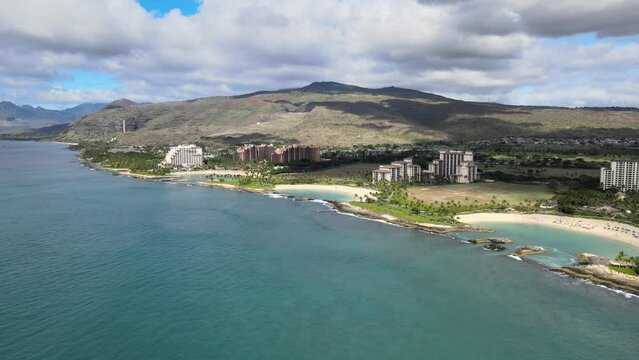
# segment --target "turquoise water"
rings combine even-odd
[[[314,189],[297,190],[291,189],[292,190],[280,191],[281,194],[292,196],[300,198],[306,198],[326,200],[339,201],[353,201],[354,197],[348,194],[338,192],[328,191],[312,190]]]
[[[82,167],[62,145],[38,143],[0,142],[0,359],[48,358],[137,359],[278,359],[377,358],[398,359],[632,359],[639,350],[639,300],[575,280],[560,277],[537,266],[481,250],[457,240],[336,214],[319,204],[206,188],[118,177]]]
[[[585,252],[613,258],[621,251],[630,254],[639,254],[639,247],[603,237],[532,224],[515,224],[486,222],[477,225],[495,230],[494,234],[465,233],[457,234],[458,238],[470,239],[491,236],[512,238],[514,243],[506,247],[513,252],[518,246],[527,245],[537,245],[546,248],[546,254],[533,256],[528,259],[551,267],[564,266],[574,262],[576,253]]]

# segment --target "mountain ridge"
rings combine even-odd
[[[69,141],[117,139],[118,143],[127,144],[201,142],[222,145],[232,145],[246,142],[311,143],[323,146],[341,146],[385,144],[405,144],[424,141],[451,140],[472,140],[511,136],[581,137],[604,136],[639,137],[639,110],[634,108],[572,108],[510,105],[495,103],[462,101],[416,90],[391,87],[372,89],[335,82],[315,82],[302,87],[269,91],[261,91],[235,96],[220,96],[152,104],[132,104],[112,109],[104,109],[82,117],[65,131],[62,138]],[[122,133],[123,122],[127,133]]]
[[[36,128],[62,124],[69,123],[84,115],[101,109],[104,105],[100,103],[85,103],[62,110],[47,109],[40,106],[35,107],[30,105],[18,105],[8,101],[0,101],[0,129],[8,130],[14,128]]]

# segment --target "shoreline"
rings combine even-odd
[[[271,195],[275,193],[271,189],[257,188],[247,188],[232,184],[218,183],[208,182],[204,181],[202,182],[196,182],[192,185],[204,187],[211,187],[226,190],[230,190],[234,191],[250,193],[266,195]]]
[[[340,213],[374,221],[381,221],[393,225],[411,229],[414,229],[436,234],[447,234],[457,232],[467,232],[490,233],[494,230],[461,223],[457,225],[448,225],[425,223],[419,223],[406,220],[395,217],[389,214],[379,214],[373,211],[355,206],[348,202],[320,199],[315,199],[325,201],[330,208]],[[331,192],[336,192],[346,193],[353,196],[362,194],[364,191],[370,194],[373,190],[364,188],[341,185],[306,184],[276,185],[273,189],[251,188],[247,188],[236,185],[230,184],[206,182],[198,182],[194,185],[243,192],[266,195],[272,195],[277,194],[302,200],[310,200],[315,198],[308,198],[296,196],[290,196],[278,192],[278,190],[321,190]]]
[[[235,176],[237,175],[244,176],[248,173],[243,170],[216,170],[210,169],[212,170],[199,170],[185,171],[171,172],[170,175],[173,176],[177,176],[182,177],[192,175],[210,175],[231,176]]]
[[[600,265],[574,265],[551,269],[551,271],[569,276],[569,277],[587,280],[595,284],[599,284],[614,289],[618,289],[639,296],[639,276],[635,276],[635,277],[610,270],[606,266]]]
[[[405,228],[414,229],[436,234],[447,234],[460,231],[469,232],[489,233],[494,231],[489,229],[466,224],[452,225],[447,225],[424,223],[418,223],[398,218],[388,214],[379,214],[367,209],[361,208],[346,202],[321,199],[314,199],[324,201],[332,209],[339,213],[350,215],[373,221],[381,221],[391,225],[400,226]],[[349,194],[359,194],[364,190],[371,192],[373,191],[369,189],[339,185],[306,184],[302,185],[276,185],[274,189],[252,188],[247,188],[231,184],[204,182],[196,182],[195,186],[210,187],[226,190],[266,195],[272,195],[277,194],[302,200],[310,200],[315,198],[308,198],[293,196],[289,196],[279,193],[278,190],[289,189],[296,189],[334,191],[336,187],[343,191],[348,191]]]
[[[140,174],[132,173],[130,169],[124,168],[116,168],[102,167],[98,167],[97,169],[105,171],[115,175],[120,175],[125,176],[142,179],[177,179],[178,177],[170,175],[152,175]]]
[[[327,206],[339,214],[353,216],[364,219],[445,236],[455,232],[468,232],[489,233],[495,231],[491,229],[477,226],[471,223],[492,222],[525,223],[545,225],[585,233],[592,233],[595,228],[603,226],[596,234],[609,239],[620,241],[639,247],[639,239],[612,237],[608,233],[613,232],[618,235],[630,235],[605,228],[610,225],[635,229],[639,232],[639,228],[611,221],[544,214],[525,214],[483,213],[455,215],[455,219],[461,222],[457,225],[446,225],[422,223],[417,223],[397,218],[389,214],[379,214],[370,210],[358,207],[347,202],[322,200]],[[628,279],[627,275],[615,273],[607,268],[603,269],[594,265],[574,265],[547,269],[575,279],[581,279],[589,281],[593,284],[603,286],[614,291],[621,290],[639,297],[639,279]],[[373,190],[341,185],[305,184],[291,185],[277,185],[274,189],[252,188],[247,188],[231,184],[204,182],[197,182],[192,185],[270,196],[275,195],[287,196],[276,191],[289,189],[304,190],[345,191],[353,196],[365,190],[370,194]],[[98,168],[113,173],[141,179],[175,179],[181,176],[159,176],[135,174],[131,173],[129,169]],[[286,196],[297,199],[305,199],[300,197]],[[600,233],[605,230],[605,234]]]
[[[46,142],[55,143],[53,144],[57,144],[70,145],[68,146],[74,145],[74,146],[79,144],[77,143],[68,142],[54,141],[44,141]]]
[[[639,227],[608,220],[584,218],[562,215],[540,214],[484,213],[461,214],[457,215],[453,218],[461,223],[457,225],[445,225],[425,223],[419,223],[397,218],[389,214],[381,214],[343,202],[320,199],[326,201],[337,211],[373,220],[382,221],[395,225],[440,234],[444,234],[456,232],[473,232],[490,233],[494,230],[480,226],[484,223],[515,223],[547,226],[580,233],[593,234],[610,240],[617,241],[639,248]],[[255,188],[248,188],[230,184],[203,182],[196,182],[194,185],[251,193],[256,193],[266,195],[280,194],[286,196],[279,191],[298,190],[323,191],[351,195],[355,200],[355,196],[372,196],[374,190],[365,188],[342,185],[310,184],[285,184],[275,185],[273,189]],[[118,168],[99,167],[98,169],[119,175],[148,180],[156,179],[165,180],[176,179],[190,175],[237,175],[246,173],[241,170],[200,170],[185,172],[173,172],[169,175],[149,175],[132,173],[130,169]]]
[[[358,207],[347,202],[328,201],[336,211],[347,214],[353,215],[371,220],[381,221],[407,228],[425,231],[430,233],[441,234],[445,234],[462,231],[465,232],[470,232],[489,233],[494,231],[489,229],[467,224],[451,225],[447,225],[413,222],[395,217],[388,214],[380,214],[370,210]]]
[[[354,200],[360,196],[362,197],[366,195],[373,197],[374,190],[361,187],[355,187],[343,185],[310,184],[294,184],[286,185],[282,184],[274,187],[275,192],[296,191],[321,191],[333,193],[337,193],[351,196]]]
[[[556,215],[544,214],[521,214],[499,213],[475,213],[473,214],[464,214],[456,215],[455,219],[461,222],[476,225],[480,225],[484,223],[507,223],[540,225],[581,233],[594,235],[615,241],[621,242],[639,248],[639,227],[634,226],[609,220],[595,219]]]

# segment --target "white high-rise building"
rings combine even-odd
[[[421,174],[422,170],[420,165],[413,164],[412,159],[408,158],[400,161],[394,161],[389,165],[380,165],[378,169],[372,171],[372,179],[373,183],[383,180],[391,182],[399,181],[412,182],[416,182],[421,181]]]
[[[439,152],[439,159],[431,162],[425,172],[426,176],[431,179],[437,178],[437,177],[445,179],[453,183],[470,183],[478,180],[477,167],[474,161],[474,156],[472,151],[465,151],[447,150]]]
[[[195,146],[197,145],[180,145],[175,147],[171,147],[167,153],[165,157],[164,164],[177,165],[188,167],[201,166],[203,163],[203,153],[202,148]]]
[[[601,175],[600,180],[601,186],[604,190],[614,188],[624,191],[631,190],[639,190],[639,162],[635,161],[612,161],[609,168],[601,168]]]

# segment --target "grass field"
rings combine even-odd
[[[612,270],[629,275],[636,276],[638,276],[639,274],[637,274],[633,268],[629,268],[611,265],[608,265],[608,267]]]
[[[354,176],[358,175],[369,174],[373,170],[377,169],[380,164],[374,163],[368,163],[359,162],[351,164],[310,172],[309,174],[315,175],[326,176],[333,176],[337,177],[346,176]]]
[[[499,182],[490,183],[478,182],[479,183],[465,184],[439,185],[427,186],[416,186],[407,188],[409,196],[416,198],[430,204],[437,202],[449,202],[447,201],[459,202],[463,205],[482,204],[489,203],[493,200],[498,203],[505,201],[513,205],[528,201],[533,202],[538,202],[552,198],[555,194],[545,185],[523,184],[518,184]]]
[[[517,175],[533,175],[539,178],[558,177],[573,178],[577,178],[583,175],[589,176],[597,179],[600,175],[600,170],[598,169],[561,168],[549,168],[527,167],[518,167],[499,165],[489,166],[482,167],[482,171],[502,171],[503,173]]]
[[[442,225],[451,225],[456,223],[452,215],[441,215],[433,213],[425,213],[415,214],[411,213],[409,209],[400,206],[390,205],[391,204],[382,205],[377,203],[355,202],[351,202],[353,205],[370,210],[379,214],[388,214],[397,218],[407,220],[412,222]]]

